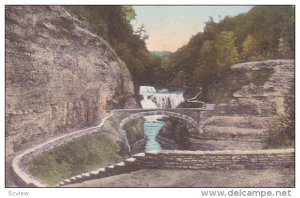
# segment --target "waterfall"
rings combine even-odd
[[[157,108],[156,102],[155,104],[150,98],[147,97],[149,96],[144,96],[143,94],[143,99],[141,100],[141,104],[143,109],[153,109]]]
[[[143,109],[147,109],[162,108],[162,109],[169,108],[176,108],[180,103],[184,102],[183,92],[177,92],[179,91],[171,92],[166,89],[161,90],[157,90],[153,87],[149,86],[140,86],[139,94],[143,96],[143,100],[142,98],[141,103]]]
[[[147,94],[151,93],[155,93],[156,91],[157,90],[153,87],[149,86],[140,86],[140,91],[139,92],[141,96],[144,92],[146,94],[149,93]]]

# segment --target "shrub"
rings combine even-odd
[[[295,98],[294,89],[291,89],[290,93],[289,94],[285,99],[285,115],[279,117],[273,126],[268,132],[266,139],[267,148],[279,148],[294,147],[295,141]]]

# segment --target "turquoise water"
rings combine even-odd
[[[144,130],[145,134],[147,137],[147,141],[145,147],[145,151],[161,151],[162,149],[160,145],[156,140],[156,138],[161,128],[164,126],[165,122],[161,121],[156,118],[152,116],[145,116],[146,121],[144,123]]]

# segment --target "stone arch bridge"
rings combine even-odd
[[[112,110],[112,116],[114,120],[121,124],[128,121],[145,116],[150,115],[163,115],[175,117],[185,120],[190,123],[194,126],[197,127],[201,127],[204,121],[206,116],[210,111],[214,110],[214,104],[206,104],[205,108],[187,108],[165,109],[120,109]]]
[[[166,109],[120,109],[112,110],[112,118],[118,123],[120,123],[118,128],[119,132],[123,135],[126,141],[127,145],[130,151],[130,147],[128,143],[126,132],[123,127],[127,123],[134,119],[135,119],[149,115],[164,115],[174,117],[185,120],[186,121],[196,128],[199,129],[204,125],[206,118],[210,116],[210,111],[214,110],[214,105],[212,104],[207,104],[206,103],[205,108],[188,108]]]

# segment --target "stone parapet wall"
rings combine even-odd
[[[56,185],[56,187],[83,182],[89,180],[98,179],[115,175],[128,173],[144,169],[195,169],[212,170],[245,169],[282,168],[287,168],[294,167],[294,162],[295,156],[294,149],[283,149],[279,150],[262,150],[240,151],[178,151],[166,150],[159,152],[150,152],[137,154],[128,159],[123,162],[78,175],[72,177],[63,181]]]
[[[172,168],[195,169],[217,169],[221,170],[234,169],[251,169],[274,168],[280,168],[295,167],[295,156],[294,149],[285,149],[283,150],[260,150],[238,151],[222,150],[224,151],[163,151],[158,153],[154,152],[150,153],[146,153],[145,159],[143,164],[144,168]]]
[[[93,127],[81,130],[71,133],[54,138],[47,141],[23,152],[15,157],[12,161],[12,168],[13,176],[15,181],[19,186],[30,187],[46,187],[47,185],[41,183],[34,178],[28,173],[27,169],[28,165],[34,158],[43,153],[54,148],[71,141],[84,136],[98,132],[101,132],[101,128],[106,120],[110,117],[111,117],[111,114],[104,118],[98,126]]]
[[[161,114],[170,113],[174,113],[173,115],[177,116],[180,114],[183,118],[185,114],[189,117],[184,117],[186,118],[191,117],[194,121],[198,122],[203,116],[206,112],[209,112],[214,110],[214,104],[206,104],[206,108],[185,108],[165,109],[116,109],[111,111],[113,114],[113,118],[117,121],[121,122],[124,119],[129,117],[133,114],[136,114],[136,118],[135,116],[131,117],[131,119],[138,118],[140,114],[138,113],[145,113],[145,115]]]
[[[262,150],[240,151],[232,151],[228,150],[224,151],[180,151],[166,150],[159,152],[154,152],[140,153],[133,156],[120,163],[108,166],[74,176],[58,183],[55,187],[63,186],[76,183],[80,183],[89,180],[98,179],[115,175],[128,173],[144,169],[191,169],[214,170],[243,169],[253,169],[276,168],[290,168],[295,166],[295,153],[294,149],[282,149],[278,150]],[[47,187],[47,185],[41,184],[36,180],[32,180],[29,175],[25,175],[22,177],[17,177],[23,186],[32,187]],[[16,175],[21,174],[17,172]]]

